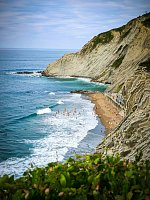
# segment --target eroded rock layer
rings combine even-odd
[[[107,148],[109,154],[113,154],[120,153],[121,156],[133,159],[138,150],[143,152],[142,159],[150,159],[150,13],[144,15],[132,20],[128,23],[120,28],[114,29],[96,36],[85,45],[79,52],[65,55],[58,60],[50,64],[43,73],[43,75],[50,76],[75,76],[90,77],[94,81],[111,83],[106,91],[121,94],[124,100],[124,108],[125,116],[123,120],[116,129],[111,132],[97,148],[98,152],[102,152]]]
[[[126,113],[125,117],[118,127],[106,137],[102,143],[97,147],[97,152],[105,152],[107,148],[109,154],[119,154],[124,157],[126,157],[130,159],[134,159],[136,154],[142,151],[143,155],[142,155],[141,159],[150,159],[150,73],[140,70],[133,75],[133,76],[126,80],[123,90],[123,95],[125,99],[125,113]]]

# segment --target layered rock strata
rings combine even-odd
[[[123,99],[123,105],[125,116],[121,123],[117,127],[116,129],[111,132],[97,148],[97,152],[104,152],[106,148],[109,154],[115,154],[120,153],[121,156],[133,159],[137,153],[142,150],[143,154],[142,159],[150,159],[150,13],[144,15],[132,20],[128,23],[120,28],[114,29],[96,36],[85,45],[79,52],[65,55],[58,60],[50,64],[43,73],[43,75],[50,76],[75,76],[90,77],[94,81],[109,83],[107,91],[109,93],[119,93]]]

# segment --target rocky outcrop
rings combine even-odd
[[[106,148],[109,154],[119,154],[124,157],[126,157],[130,159],[134,159],[137,152],[142,151],[143,155],[142,154],[142,159],[150,159],[150,73],[142,70],[138,70],[133,76],[126,80],[124,84],[123,93],[125,100],[125,109],[126,113],[125,117],[118,127],[106,137],[102,143],[97,147],[97,152],[105,152]]]
[[[116,129],[106,137],[102,143],[97,148],[98,153],[103,151],[107,148],[109,154],[114,154],[119,153],[123,156],[133,159],[136,153],[141,150],[143,153],[143,159],[150,159],[150,13],[149,13],[132,20],[128,23],[120,28],[114,29],[96,36],[83,47],[79,52],[65,55],[61,58],[53,63],[51,63],[43,73],[43,75],[50,76],[60,75],[63,76],[75,76],[90,77],[94,81],[111,83],[107,90],[108,92],[119,93],[124,97],[124,103],[125,117]]]

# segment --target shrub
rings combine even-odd
[[[98,35],[93,38],[89,43],[85,45],[81,51],[83,53],[88,52],[86,51],[90,52],[97,47],[98,44],[106,44],[110,42],[113,38],[114,37],[111,31],[107,31],[109,32],[105,32]]]
[[[142,20],[142,24],[146,27],[150,28],[150,17],[148,18],[143,21]]]
[[[127,160],[121,160],[119,157],[107,156],[103,159],[101,154],[93,154],[95,155],[78,156],[74,159],[70,157],[64,164],[56,163],[50,163],[47,167],[43,168],[37,168],[33,170],[29,170],[24,173],[24,176],[18,179],[14,180],[14,177],[9,177],[6,175],[0,178],[0,199],[15,199],[19,200],[24,199],[41,199],[39,200],[48,199],[53,200],[58,199],[69,200],[73,199],[78,200],[96,200],[100,199],[104,200],[117,199],[129,200],[134,199],[138,200],[146,198],[146,196],[150,195],[149,184],[150,186],[150,161],[144,161],[139,163],[138,160],[131,162]]]
[[[120,41],[121,41],[126,37],[128,37],[126,36],[130,33],[131,29],[131,28],[126,31],[124,33],[123,31],[120,37]]]

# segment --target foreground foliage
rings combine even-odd
[[[129,200],[134,199],[138,200],[145,199],[149,199],[150,195],[150,189],[149,191],[150,181],[150,161],[144,161],[139,163],[138,158],[133,162],[126,160],[122,160],[118,157],[112,157],[108,156],[103,159],[101,154],[95,154],[93,155],[87,155],[83,157],[78,156],[74,159],[70,157],[64,164],[56,163],[50,163],[47,167],[43,168],[37,168],[33,170],[29,170],[24,173],[24,176],[14,181],[14,177],[9,177],[6,175],[0,178],[0,199],[12,199],[16,200],[23,199],[34,199],[39,200],[48,199],[52,200],[57,199],[63,199],[69,200],[73,199],[80,200],[94,200],[104,199]]]

